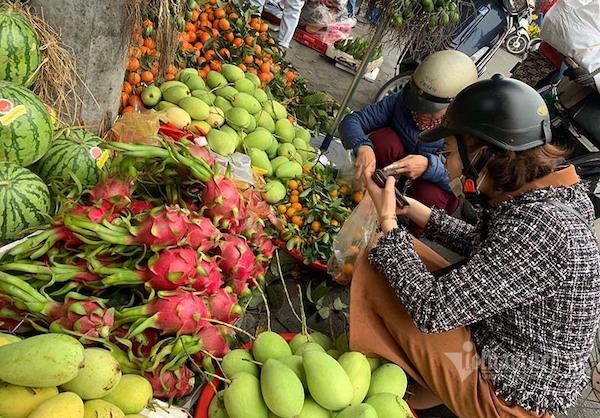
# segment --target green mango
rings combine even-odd
[[[226,63],[221,65],[221,74],[225,77],[228,82],[235,82],[241,79],[244,79],[244,71],[235,65]]]
[[[303,408],[299,415],[295,418],[331,418],[331,412],[321,406],[313,399],[309,396],[306,396]]]
[[[283,105],[276,101],[272,100],[268,100],[261,104],[263,108],[274,120],[285,119],[287,118],[287,111]]]
[[[298,348],[305,343],[312,342],[314,341],[312,337],[308,334],[297,333],[289,342],[289,345],[292,352],[295,353]]]
[[[124,418],[125,414],[116,406],[106,401],[99,399],[95,399],[84,402],[84,413],[83,418]]]
[[[231,101],[238,92],[234,87],[228,85],[214,90],[214,95],[222,97],[229,101]]]
[[[271,144],[265,151],[269,157],[271,159],[275,159],[273,158],[277,157],[277,152],[279,144],[274,136],[273,138],[272,136],[272,140]]]
[[[211,89],[213,89],[219,87],[223,87],[227,85],[228,83],[227,79],[220,73],[216,71],[211,71],[207,74],[206,81],[208,85]]]
[[[253,96],[261,105],[264,103],[268,100],[268,96],[264,91],[258,88],[254,91]]]
[[[289,160],[286,156],[277,156],[271,160],[271,165],[273,169],[274,172],[276,172],[277,168],[281,165],[290,161]]]
[[[185,86],[174,86],[164,91],[162,95],[163,100],[176,104],[183,99],[187,97],[190,97],[191,93],[188,87],[184,85]]]
[[[245,78],[249,80],[258,88],[261,84],[260,78],[255,74],[251,73],[245,73]]]
[[[167,81],[163,83],[159,86],[159,88],[163,94],[167,89],[168,89],[175,86],[183,87],[187,87],[187,85],[186,85],[182,82],[174,80],[170,80],[172,81]]]
[[[252,348],[252,354],[257,361],[263,363],[270,358],[279,359],[288,356],[292,354],[288,344],[282,336],[271,331],[266,331],[259,334],[253,343]]]
[[[230,100],[228,100],[221,96],[217,96],[214,101],[214,106],[219,108],[224,112],[233,107],[229,101]]]
[[[185,110],[194,120],[206,120],[210,113],[210,107],[202,100],[198,98],[190,96],[183,99],[178,103],[178,106]]]
[[[228,125],[237,130],[241,130],[247,128],[250,123],[250,118],[252,117],[245,109],[233,107],[225,112],[225,118]]]
[[[210,125],[205,121],[192,120],[189,127],[189,130],[195,134],[201,134],[205,135],[212,129],[211,125]]]
[[[242,349],[234,349],[227,353],[223,358],[221,363],[221,367],[225,376],[230,379],[240,372],[244,372],[249,373],[259,378],[260,375],[259,366],[253,363],[254,359],[252,355],[248,350]]]
[[[371,373],[378,368],[381,364],[381,358],[379,357],[367,357],[367,359],[369,363],[371,369]]]
[[[285,357],[280,360],[282,363],[288,367],[295,373],[302,383],[303,387],[308,391],[308,388],[305,371],[304,370],[302,356],[298,355],[294,355]]]
[[[224,390],[220,390],[222,391],[217,392],[211,401],[209,405],[208,412],[208,418],[230,418],[226,410],[224,402]]]
[[[179,81],[185,83],[189,77],[194,76],[198,76],[198,70],[195,68],[184,68],[177,73],[174,80]]]
[[[61,390],[75,393],[84,400],[97,399],[101,398],[109,394],[117,387],[122,377],[121,367],[110,351],[105,349],[92,347],[84,349],[84,362],[76,377],[60,386]]]
[[[320,345],[326,351],[332,348],[332,342],[330,338],[326,335],[323,333],[316,331],[312,331],[309,335],[312,340],[316,343]]]
[[[383,393],[390,393],[400,397],[403,397],[406,391],[407,385],[407,376],[403,369],[398,365],[391,363],[387,363],[380,366],[372,373],[371,380],[367,396],[370,397],[376,394]]]
[[[275,134],[278,138],[280,142],[288,143],[292,143],[295,138],[295,130],[293,124],[287,119],[280,119],[275,122]]]
[[[171,107],[177,107],[177,105],[166,101],[160,101],[155,107],[155,108],[157,111],[161,111]]]
[[[252,132],[245,137],[244,142],[248,147],[255,148],[265,151],[272,145],[273,135],[264,128],[257,128]]]
[[[309,391],[313,399],[324,408],[336,411],[340,410],[350,405],[353,395],[353,386],[347,374],[341,365],[333,358],[324,352],[316,350],[312,350],[302,353],[304,369],[306,374]]]
[[[191,93],[192,96],[200,99],[210,106],[213,106],[215,100],[217,96],[213,93],[205,89],[199,89],[197,90],[193,90]]]
[[[358,404],[356,405],[352,405],[345,408],[336,415],[336,418],[379,418],[376,409],[372,406],[368,404]]]
[[[251,159],[251,165],[266,170],[266,176],[272,176],[273,172],[272,167],[266,152],[257,148],[249,148],[248,155]]]
[[[262,195],[266,202],[270,204],[275,204],[280,202],[286,195],[286,189],[284,185],[280,182],[276,180],[272,180],[267,182],[263,188]]]
[[[262,366],[260,381],[263,398],[265,403],[269,409],[276,414],[284,418],[292,418],[296,416],[301,412],[304,402],[304,388],[298,376],[288,367],[276,359],[270,358]]]
[[[212,128],[220,128],[225,122],[224,112],[220,109],[214,106],[210,106],[212,107],[209,107],[209,115],[206,121],[211,127]]]
[[[239,92],[233,96],[231,103],[234,107],[239,107],[244,109],[249,112],[247,113],[254,114],[261,110],[261,104],[251,95],[247,93]]]
[[[263,110],[261,110],[253,115],[257,121],[257,125],[258,127],[262,127],[266,129],[271,133],[275,133],[275,123],[273,119],[269,114],[269,113]]]
[[[294,153],[296,153],[296,149],[293,144],[289,143],[283,143],[278,146],[278,149],[277,154],[281,156],[285,156],[288,160],[292,161],[294,157]]]
[[[298,137],[304,140],[307,144],[310,143],[311,137],[311,135],[309,131],[301,127],[296,127],[295,129],[296,133],[296,137]]]
[[[365,403],[373,406],[377,413],[377,418],[412,418],[413,415],[405,401],[399,396],[389,393],[378,393],[378,394],[368,397]]]
[[[235,150],[237,146],[237,141],[233,140],[230,135],[225,132],[217,129],[213,129],[208,132],[207,137],[208,144],[212,151],[224,156],[231,155]]]
[[[201,89],[206,89],[206,85],[204,81],[201,77],[196,74],[194,77],[194,75],[187,77],[187,78],[184,83],[187,85],[190,90],[191,91]]]
[[[316,350],[318,351],[325,352],[325,351],[322,346],[313,341],[309,342],[307,342],[301,345],[294,351],[294,355],[302,356],[302,354],[306,351]],[[285,163],[288,164],[290,163]]]
[[[231,383],[224,391],[223,397],[226,410],[230,418],[268,418],[268,409],[262,397],[260,383],[259,379],[254,375],[244,372],[239,372],[231,379]]]
[[[153,390],[149,381],[142,376],[133,374],[124,374],[121,378],[117,386],[107,395],[101,399],[112,404],[119,408],[125,414],[133,414],[141,412],[148,404],[151,400],[153,396]]]
[[[253,95],[255,94],[256,88],[254,84],[249,80],[245,78],[241,78],[235,82],[235,87],[239,92],[243,92],[248,94]]]
[[[346,372],[352,383],[354,391],[351,403],[354,405],[360,404],[365,398],[369,389],[371,378],[371,371],[369,363],[365,355],[358,352],[348,352],[341,355],[337,360]]]
[[[341,353],[336,349],[330,349],[326,351],[329,355],[336,359],[338,359],[342,353]]]
[[[297,162],[293,161],[289,161],[280,165],[277,169],[275,173],[276,177],[280,179],[285,179],[285,180],[294,178],[302,176],[302,166]],[[315,345],[319,347],[322,351],[322,347],[315,343]],[[311,344],[310,342],[306,344]]]

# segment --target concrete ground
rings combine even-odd
[[[328,318],[324,319],[319,315],[318,308],[323,306],[331,308],[337,297],[344,304],[349,304],[349,287],[334,285],[328,276],[322,273],[301,268],[292,272],[291,279],[285,281],[295,310],[298,312],[299,284],[305,297],[305,308],[307,319],[307,324],[310,328],[336,336],[340,335],[347,326],[347,318],[344,309],[330,309]],[[331,59],[293,40],[287,53],[287,59],[297,67],[300,74],[306,78],[310,89],[326,91],[341,102],[352,81],[353,75],[336,67]],[[397,49],[384,47],[384,61],[377,79],[372,82],[362,79],[349,104],[350,109],[357,110],[372,103],[378,91],[387,81],[393,77],[399,53]],[[271,312],[273,330],[280,332],[300,332],[300,322],[286,301],[280,285],[275,284],[269,297],[279,299],[281,307]],[[600,418],[600,402],[591,390],[587,389],[582,395],[580,403],[569,412],[568,418]],[[510,77],[510,71],[520,59],[501,48],[489,63],[482,77],[487,78],[498,72]],[[330,289],[318,306],[306,299],[306,289],[310,283],[313,289],[325,281]],[[363,35],[369,36],[369,27],[363,18],[359,16],[359,22],[352,34],[355,37]],[[438,246],[431,246],[451,260],[457,260],[454,256]]]

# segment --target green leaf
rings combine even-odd
[[[325,307],[318,309],[318,311],[317,311],[319,315],[322,319],[326,319],[329,318],[330,314],[330,310],[328,307]]]
[[[285,300],[285,296],[283,288],[283,285],[279,284],[275,284],[267,287],[266,291],[270,309],[278,310],[282,307]]]
[[[343,303],[339,297],[338,297],[334,300],[333,305],[333,309],[339,311],[346,309],[348,306],[347,304]]]
[[[329,288],[326,283],[325,280],[324,282],[314,289],[313,288],[312,294],[313,300],[316,304],[317,303],[323,299],[327,294],[329,292]]]
[[[286,242],[286,248],[291,251],[294,247],[294,241],[295,240],[291,239]]]

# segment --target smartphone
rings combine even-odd
[[[386,180],[388,176],[384,171],[380,169],[376,169],[372,176],[373,181],[381,188],[385,187]],[[398,181],[396,184],[395,193],[397,205],[400,207],[409,206],[409,202],[405,198],[398,188]]]

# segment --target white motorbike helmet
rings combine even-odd
[[[409,83],[403,88],[402,97],[405,104],[409,109],[417,113],[426,114],[435,113],[447,107],[461,90],[477,81],[478,77],[477,69],[474,63],[468,56],[461,52],[453,50],[446,50],[432,53],[421,62],[412,75]]]

